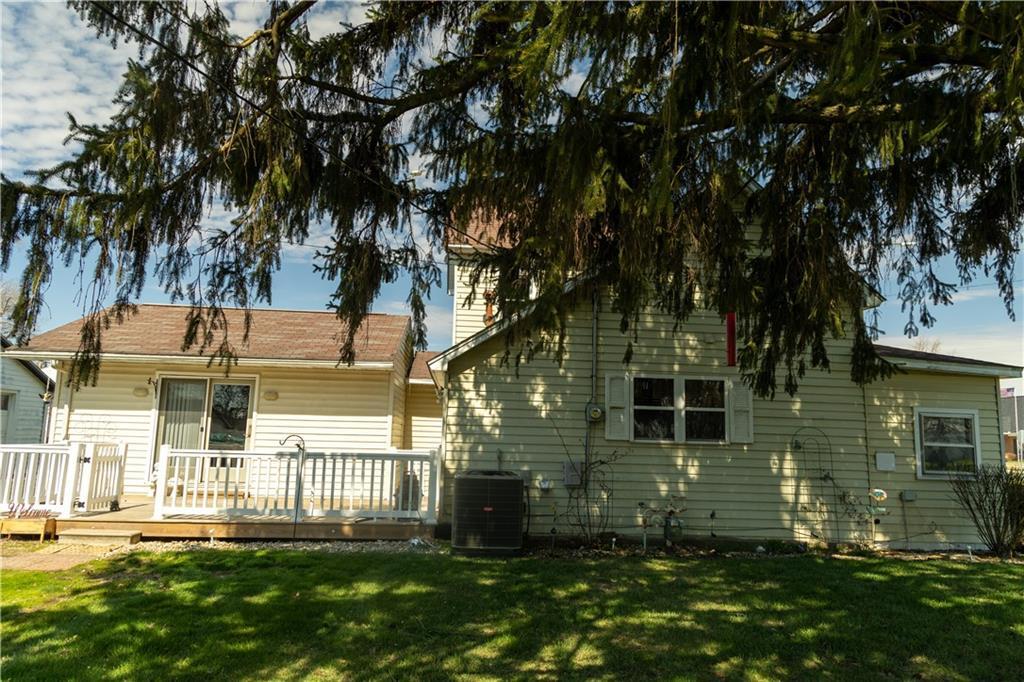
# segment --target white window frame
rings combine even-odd
[[[6,410],[6,420],[3,425],[5,431],[0,434],[0,438],[5,443],[9,443],[10,432],[16,428],[16,413],[18,402],[18,391],[14,390],[4,390],[0,392],[3,397],[7,398],[8,406]]]
[[[730,396],[730,383],[727,378],[715,376],[690,376],[682,375],[680,381],[679,398],[682,402],[683,429],[682,442],[706,444],[729,444],[731,422],[729,414]],[[723,421],[724,435],[723,439],[713,439],[709,440],[703,439],[687,440],[685,430],[686,412],[706,412],[721,413],[725,416]],[[687,406],[685,400],[685,383],[687,381],[717,381],[723,384],[722,396],[724,405],[720,408],[692,407]]]
[[[191,379],[196,380],[205,379],[207,383],[204,408],[203,433],[204,444],[208,435],[211,417],[209,408],[213,383],[226,383],[251,384],[253,388],[250,410],[251,422],[246,448],[255,447],[259,410],[261,373],[246,373],[226,375],[219,373],[158,370],[155,374],[155,380],[152,393],[150,428],[148,443],[149,457],[148,471],[154,472],[157,466],[159,454],[158,440],[160,436],[158,426],[162,383],[163,379]]]
[[[730,431],[731,423],[730,407],[731,377],[720,375],[656,374],[638,373],[627,375],[628,391],[627,405],[629,418],[628,433],[630,442],[659,444],[672,443],[686,443],[706,445],[730,445]],[[652,439],[636,438],[634,413],[638,410],[645,411],[671,411],[674,417],[674,439]],[[724,438],[708,440],[687,440],[685,428],[686,411],[697,412],[721,412],[724,416]],[[638,379],[673,380],[673,407],[637,406],[635,400],[634,381]],[[688,408],[685,401],[685,383],[687,381],[715,381],[723,383],[723,408],[694,407]]]
[[[958,478],[973,478],[982,465],[982,461],[979,412],[975,409],[932,408],[919,406],[913,408],[915,451],[917,478],[921,479],[948,480]],[[922,416],[968,418],[972,419],[972,425],[975,472],[926,472],[924,468],[924,452],[923,431],[921,421]],[[950,446],[947,442],[933,445]],[[953,443],[952,447],[959,447]]]
[[[629,417],[629,431],[630,441],[641,443],[675,443],[680,441],[679,427],[680,423],[679,406],[680,398],[678,390],[678,379],[675,375],[657,374],[636,374],[628,376],[629,391],[628,395]],[[674,437],[670,439],[655,439],[635,438],[635,413],[637,409],[641,411],[662,411],[669,412],[673,415],[674,427],[673,425]],[[673,389],[672,393],[673,405],[669,406],[637,406],[635,402],[635,386],[634,382],[639,379],[662,380],[668,380],[673,382]]]

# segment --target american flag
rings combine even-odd
[[[1012,386],[1007,388],[1001,388],[1001,397],[1006,398],[1013,398],[1015,394],[1015,390]]]

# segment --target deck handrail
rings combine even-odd
[[[40,513],[47,514],[56,513],[63,519],[80,512],[98,511],[117,502],[122,491],[126,449],[125,443],[95,443],[70,442],[53,444],[0,444],[0,511],[15,516]]]
[[[253,451],[179,449],[164,445],[159,452],[153,518],[162,519],[170,515],[258,515],[298,521],[308,517],[329,517],[387,519],[413,519],[431,523],[436,521],[439,450],[431,449],[336,452],[292,450]]]

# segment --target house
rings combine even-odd
[[[147,527],[146,534],[251,537],[396,537],[414,532],[398,520],[445,525],[451,520],[454,477],[471,469],[506,469],[523,475],[532,534],[610,531],[636,537],[665,528],[682,535],[854,543],[916,548],[979,545],[972,523],[952,499],[948,480],[988,465],[1002,465],[998,378],[1020,376],[1021,367],[878,345],[877,350],[901,371],[888,380],[860,387],[850,380],[850,342],[830,341],[831,371],[808,371],[795,397],[755,398],[728,359],[728,326],[716,313],[696,313],[677,331],[673,319],[654,310],[642,315],[630,359],[607,291],[582,297],[569,318],[565,355],[559,360],[539,354],[515,367],[507,362],[505,332],[509,324],[483,286],[468,300],[477,244],[449,240],[450,287],[454,295],[453,346],[440,353],[413,353],[408,317],[372,314],[358,331],[354,363],[337,361],[344,330],[330,312],[255,310],[248,340],[242,339],[242,310],[226,310],[229,336],[239,362],[229,370],[196,350],[181,351],[187,307],[148,304],[104,334],[101,371],[96,385],[73,390],[62,380],[79,342],[80,321],[37,335],[28,346],[7,352],[21,359],[52,359],[61,373],[46,449],[1,452],[0,477],[31,470],[66,472],[33,487],[67,491],[30,502],[67,515],[72,504],[100,512],[121,493],[146,496],[145,517],[173,524]],[[103,527],[100,516],[57,523]],[[115,477],[118,447],[123,450],[123,483]],[[144,524],[142,512],[110,522]],[[212,526],[211,517],[232,519]]]
[[[75,390],[66,383],[68,364],[80,345],[80,320],[35,336],[27,346],[16,350],[20,358],[49,358],[59,371],[49,436],[49,442],[117,442],[127,446],[122,488],[126,494],[153,495],[160,448],[277,453],[294,445],[281,443],[290,435],[300,436],[306,451],[378,453],[398,449],[426,449],[438,446],[440,431],[440,408],[425,365],[426,355],[414,353],[408,316],[370,314],[357,332],[353,364],[338,363],[345,331],[333,313],[283,310],[254,310],[248,339],[243,339],[244,310],[225,309],[228,338],[238,362],[230,368],[194,349],[182,350],[188,306],[144,304],[121,324],[114,324],[104,333],[98,381]]]
[[[595,529],[637,536],[653,525],[668,523],[688,535],[851,543],[917,548],[980,544],[971,521],[952,499],[948,479],[985,465],[1002,465],[998,378],[1021,375],[1021,367],[882,346],[876,350],[900,370],[893,378],[861,387],[850,381],[850,341],[830,342],[831,371],[809,370],[795,396],[779,395],[773,401],[754,397],[727,360],[727,324],[715,313],[696,314],[676,333],[671,317],[652,310],[641,318],[630,361],[623,360],[633,330],[623,335],[606,291],[582,298],[567,322],[566,353],[561,361],[539,355],[514,367],[507,362],[505,332],[509,323],[479,290],[471,306],[466,301],[475,250],[496,236],[486,224],[472,243],[450,235],[450,275],[456,300],[455,345],[428,362],[443,392],[444,482],[441,521],[451,507],[453,476],[470,469],[504,469],[522,472],[528,487],[533,532],[579,533],[581,517]],[[581,469],[594,474],[586,493],[579,488]]]
[[[39,443],[44,438],[48,413],[51,384],[50,380],[40,367],[31,361],[0,356],[0,443]],[[5,337],[0,342],[5,350],[12,345]]]

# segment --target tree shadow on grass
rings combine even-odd
[[[131,554],[85,569],[88,579],[38,574],[6,576],[6,592],[30,581],[66,580],[69,588],[51,592],[42,604],[4,598],[4,679],[64,679],[271,678],[438,679],[461,675],[497,678],[802,678],[838,677],[1005,678],[1024,668],[1024,566],[802,557],[767,559],[639,559],[575,560],[531,558],[498,561],[409,554],[335,554],[229,550],[165,554]]]

